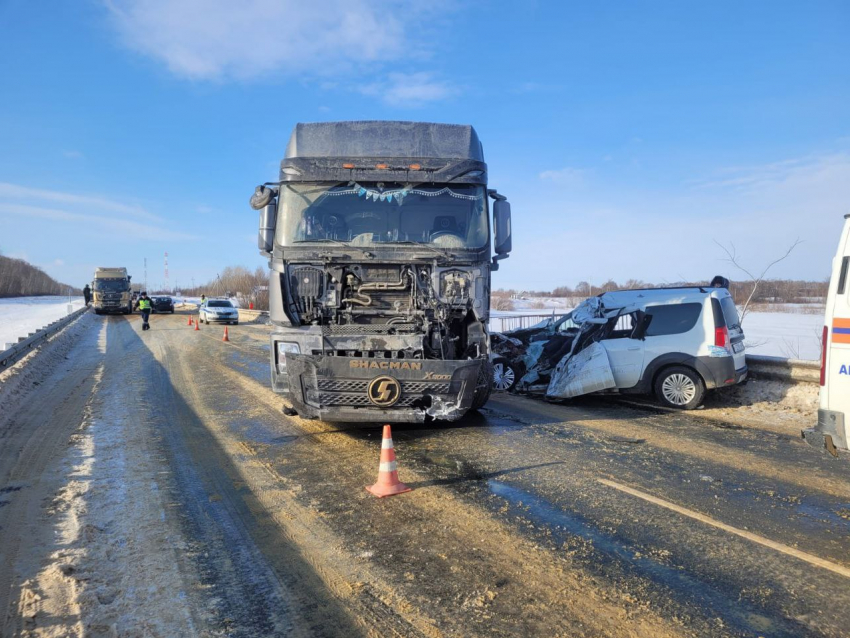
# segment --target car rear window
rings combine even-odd
[[[736,307],[731,296],[721,298],[720,302],[727,328],[740,328],[740,322]]]
[[[211,307],[233,308],[232,304],[228,301],[209,301],[207,305]]]
[[[646,308],[646,314],[653,316],[646,333],[647,336],[656,336],[682,334],[692,329],[699,318],[703,305],[699,303],[676,304],[651,306]]]

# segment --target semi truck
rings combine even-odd
[[[249,202],[259,213],[258,249],[269,259],[270,354],[271,386],[291,404],[284,408],[307,418],[357,422],[421,422],[434,419],[453,421],[486,403],[493,385],[488,328],[491,274],[511,251],[511,210],[506,198],[488,187],[488,175],[481,142],[473,126],[413,122],[363,121],[296,124],[280,165],[279,180],[258,185]]]
[[[131,286],[131,278],[125,267],[98,267],[95,272],[92,284],[92,304],[97,315],[106,313],[113,314],[117,313],[128,314],[132,312],[133,304]]]

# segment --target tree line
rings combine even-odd
[[[81,289],[64,284],[55,280],[38,267],[33,265],[22,259],[12,258],[0,255],[0,297],[44,296],[49,295],[67,295],[70,288],[71,294],[82,295]]]
[[[268,292],[269,274],[267,269],[258,266],[253,272],[244,266],[232,266],[225,268],[217,275],[209,281],[196,287],[182,288],[181,293],[185,296],[198,297],[202,294],[211,297],[234,296],[244,301],[243,307],[253,302],[255,310],[268,310],[269,304]]]
[[[779,304],[816,303],[824,301],[828,292],[829,281],[814,281],[779,279],[766,279],[758,282],[756,287],[756,280],[730,281],[729,289],[737,305],[744,305],[752,294],[751,303]],[[642,288],[659,288],[684,286],[709,285],[709,280],[650,283],[636,279],[630,279],[620,284],[613,280],[609,280],[600,285],[593,285],[583,280],[573,287],[566,285],[557,287],[550,291],[497,290],[492,295],[497,298],[508,299],[521,297],[534,298],[585,298],[605,292]]]

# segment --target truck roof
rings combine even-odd
[[[109,278],[118,278],[127,276],[127,271],[126,267],[97,267],[94,276],[96,277]]]
[[[467,125],[396,121],[343,121],[345,122],[300,123],[295,126],[286,149],[285,159],[300,158],[420,158],[466,159],[484,162],[482,145],[474,128]]]

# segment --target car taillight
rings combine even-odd
[[[822,352],[820,374],[820,386],[824,386],[826,378],[826,361],[827,353],[828,331],[828,327],[824,325],[822,336]]]
[[[727,327],[719,327],[715,329],[715,346],[723,348],[727,347],[729,343],[728,331]]]

